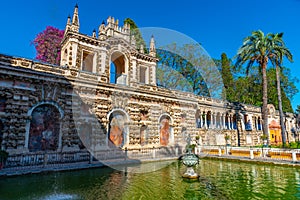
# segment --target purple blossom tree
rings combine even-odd
[[[56,28],[51,26],[47,26],[45,30],[37,35],[33,42],[34,47],[35,45],[36,53],[36,59],[45,62],[53,64],[59,65],[60,61],[61,53],[61,49],[60,44],[63,38],[64,34],[64,30],[60,30]]]

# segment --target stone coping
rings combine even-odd
[[[167,161],[174,160],[174,161],[178,159],[177,157],[167,157],[165,158],[147,159],[139,160],[135,159],[131,159],[123,160],[125,159],[106,160],[105,162],[93,161],[92,163],[86,162],[68,163],[64,164],[41,166],[33,166],[19,167],[5,168],[0,170],[0,178],[3,177],[8,177],[24,175],[32,174],[36,174],[52,172],[70,171],[75,170],[79,170],[95,168],[111,166],[121,166],[145,163],[154,162]]]

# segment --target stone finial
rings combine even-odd
[[[140,51],[139,49],[140,53],[144,54],[144,47],[141,43],[140,47]]]
[[[154,57],[156,56],[156,53],[155,42],[153,34],[151,37],[150,44],[149,55],[150,55]]]
[[[117,18],[115,22],[115,27],[118,28],[119,24],[119,20]]]
[[[66,34],[70,29],[71,27],[71,23],[70,14],[67,19],[67,21],[64,34],[65,36]]]
[[[80,27],[79,21],[78,10],[78,6],[76,3],[74,10],[73,16],[72,18],[72,22],[71,29],[76,32],[79,32],[79,25]]]
[[[98,31],[98,35],[99,33],[98,38],[101,40],[105,40],[106,38],[106,36],[105,23],[103,20],[102,23],[99,27]]]
[[[110,15],[107,19],[107,24],[110,24],[111,22],[111,17]]]
[[[94,28],[92,35],[93,38],[96,38],[96,30]]]

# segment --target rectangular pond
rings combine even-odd
[[[75,199],[81,200],[133,199],[143,199],[147,200],[170,199],[276,199],[300,199],[300,175],[299,168],[236,162],[223,161],[204,159],[195,167],[195,171],[200,175],[199,179],[192,181],[181,178],[186,168],[180,161],[155,162],[132,166],[124,167],[120,167],[119,170],[107,167],[83,170],[63,172],[54,172],[48,173],[27,175],[14,177],[0,177],[0,200],[60,200]]]

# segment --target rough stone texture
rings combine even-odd
[[[32,111],[42,105],[54,105],[62,116],[59,120],[60,125],[57,148],[53,151],[72,151],[82,149],[83,137],[87,137],[90,149],[97,150],[108,148],[108,136],[110,117],[116,112],[121,113],[126,119],[124,126],[126,127],[125,142],[121,147],[126,148],[160,147],[160,118],[165,116],[169,118],[170,131],[174,136],[174,141],[171,145],[179,144],[184,145],[186,134],[190,134],[194,141],[196,136],[200,136],[201,143],[207,145],[215,145],[223,141],[225,134],[230,136],[231,145],[238,145],[237,131],[233,126],[236,114],[240,114],[242,118],[238,125],[240,136],[240,144],[250,146],[261,144],[260,138],[262,131],[258,128],[261,124],[261,111],[259,107],[248,105],[236,105],[216,99],[196,96],[190,93],[170,90],[156,86],[155,75],[157,60],[153,51],[148,54],[140,53],[130,39],[130,31],[126,24],[122,29],[115,24],[110,17],[106,26],[102,25],[98,38],[80,34],[75,26],[72,30],[72,24],[67,25],[65,36],[62,43],[62,55],[61,66],[55,66],[22,58],[0,55],[0,93],[1,105],[0,109],[1,123],[1,148],[7,150],[11,153],[25,153],[29,151],[30,128],[33,122]],[[125,84],[111,83],[111,59],[115,52],[124,59],[116,60],[122,64],[115,63],[126,77]],[[83,71],[82,66],[84,62],[83,51],[89,51],[93,56],[92,71]],[[146,83],[140,83],[140,67],[147,67]],[[147,133],[146,143],[141,145],[141,130]],[[270,119],[279,120],[278,112],[270,114]],[[292,116],[287,119],[288,127],[293,128]],[[250,122],[251,128],[245,129],[246,117]],[[90,127],[82,130],[90,130],[89,133],[81,133],[81,127]],[[295,139],[287,128],[290,142]],[[209,128],[207,123],[203,125],[205,119],[210,121]],[[201,123],[200,127],[196,122]]]

